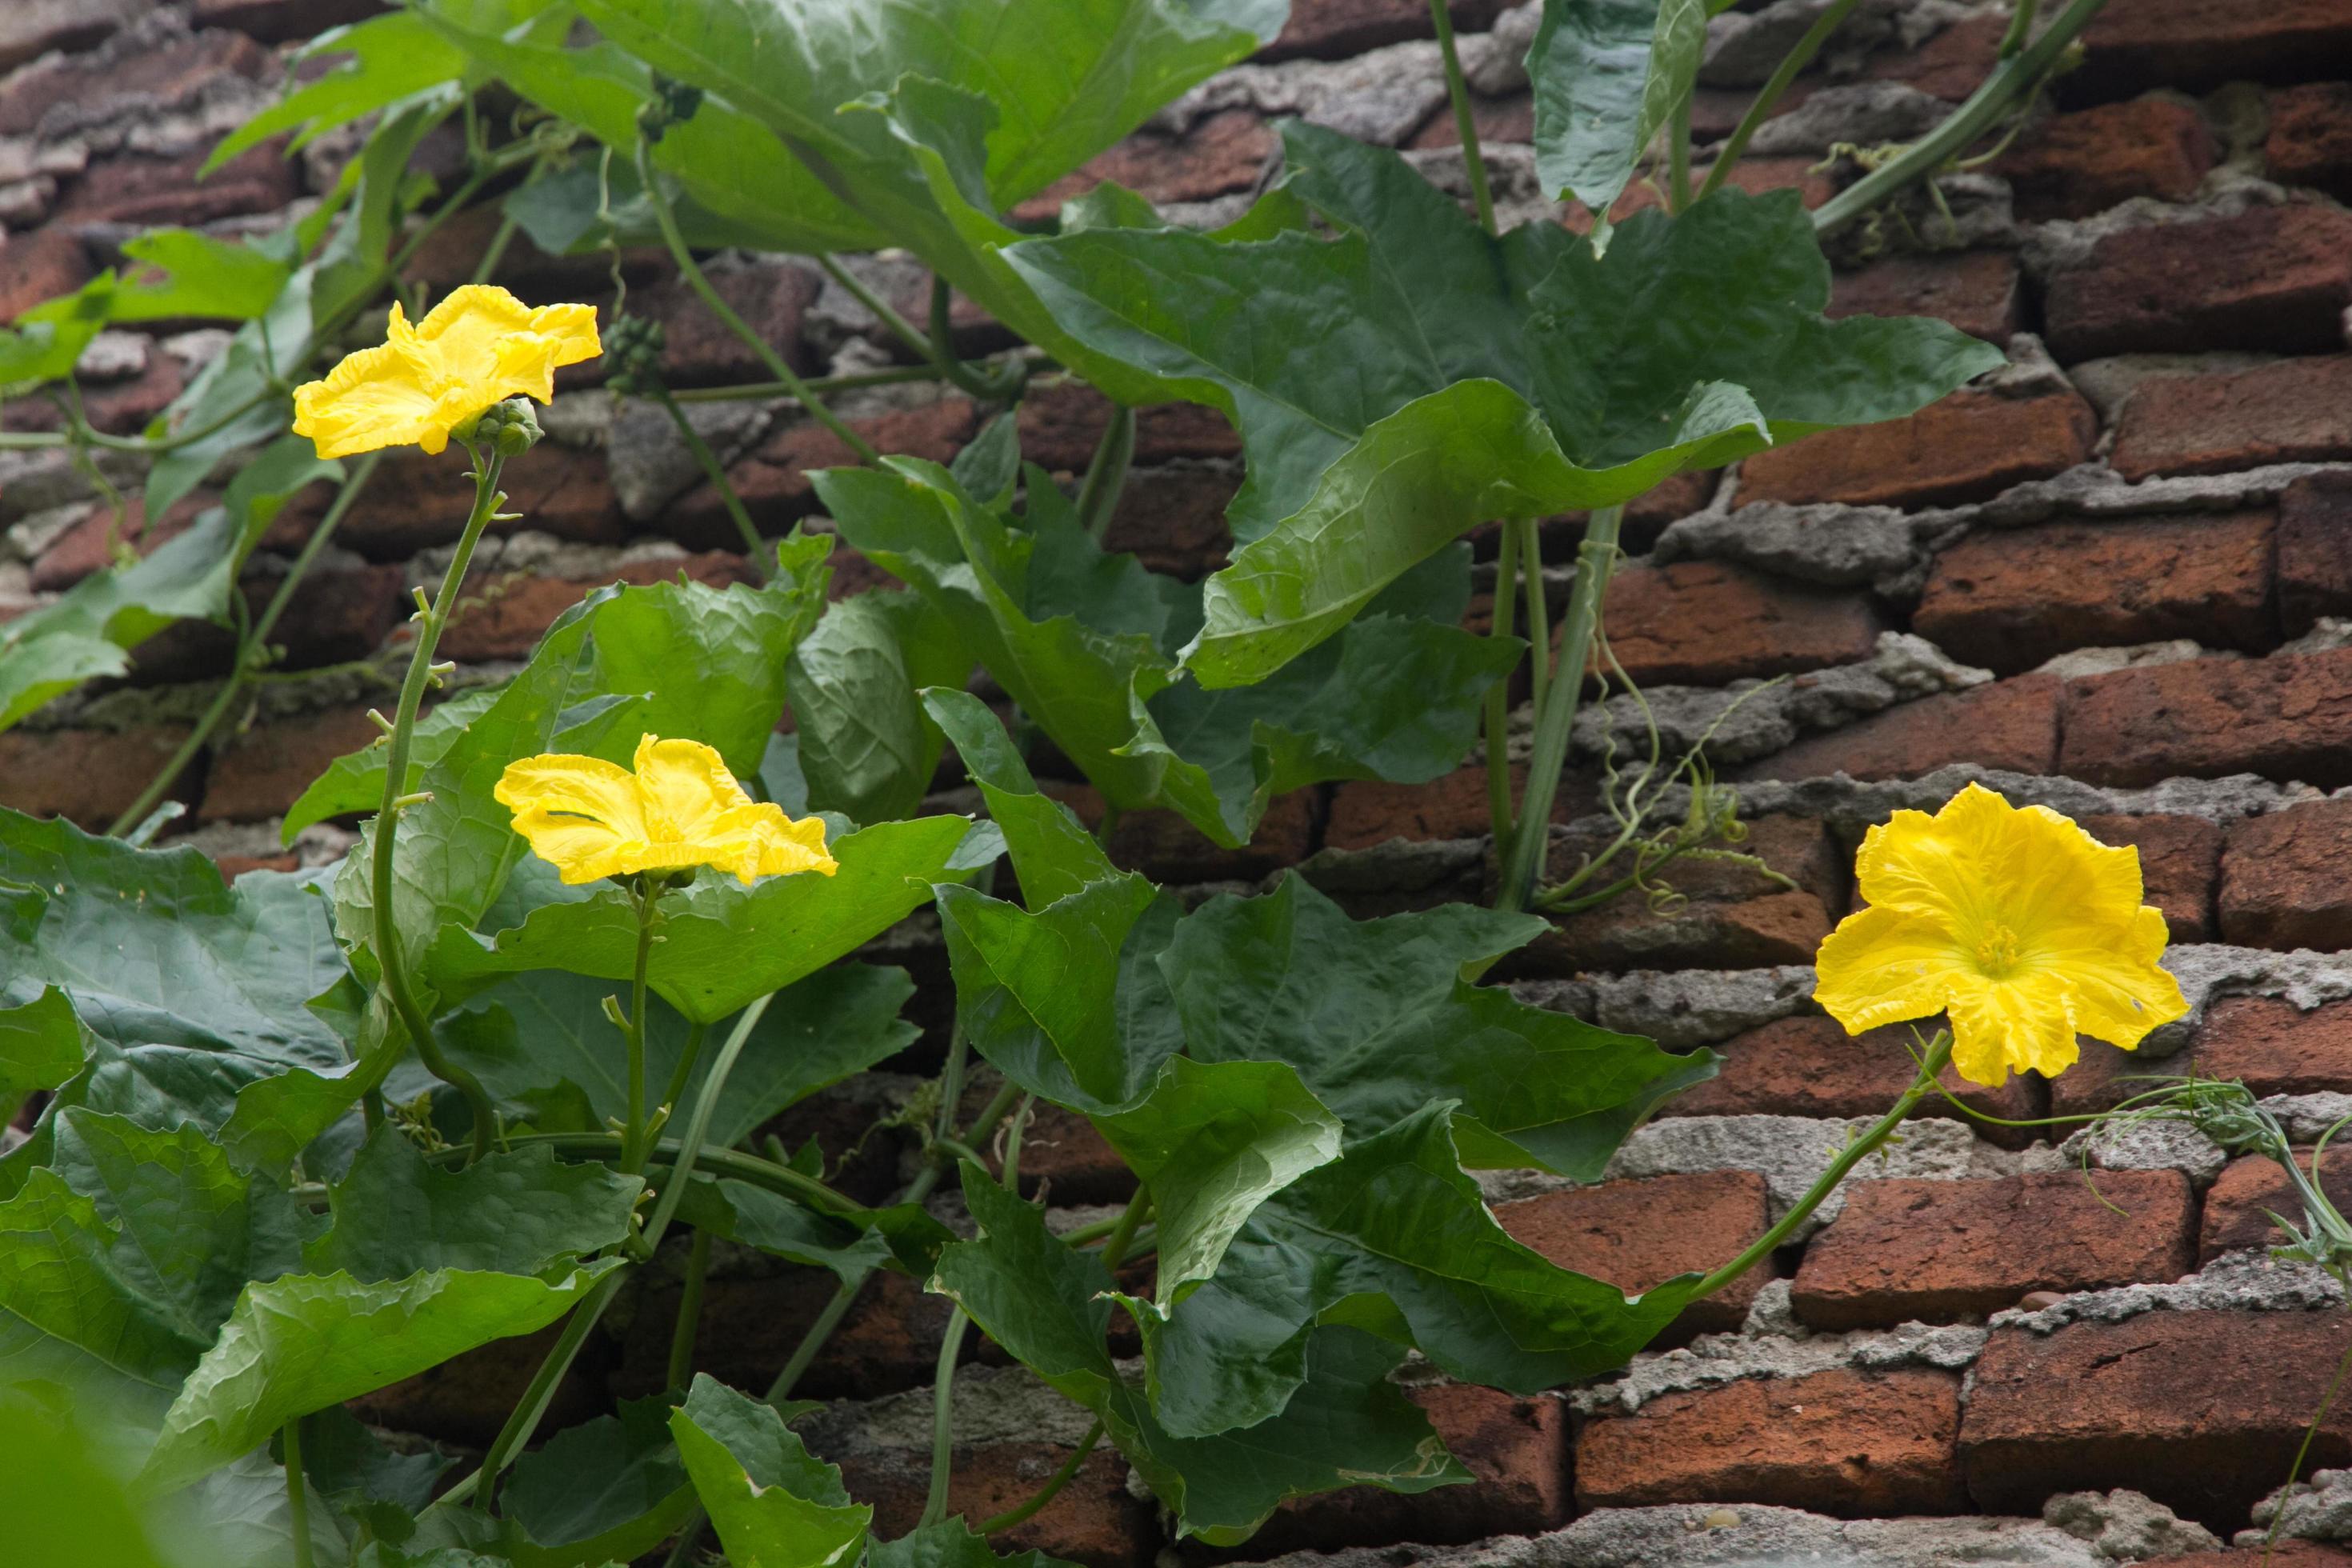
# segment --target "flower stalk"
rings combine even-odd
[[[1551,811],[1567,757],[1607,585],[1616,562],[1622,507],[1612,506],[1593,510],[1589,519],[1545,701],[1538,713],[1527,787],[1507,849],[1499,843],[1503,866],[1496,897],[1496,909],[1515,912],[1526,909],[1544,865]],[[1539,646],[1530,653],[1540,663],[1548,655]]]

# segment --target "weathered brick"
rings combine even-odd
[[[2205,1195],[2199,1241],[2200,1265],[2226,1253],[2248,1249],[2267,1249],[2287,1244],[2288,1239],[2271,1217],[2274,1214],[2290,1220],[2300,1229],[2305,1226],[2304,1210],[2292,1183],[2276,1162],[2263,1155],[2247,1155],[2229,1162]],[[2320,1186],[2340,1213],[2352,1211],[2352,1171],[2340,1160],[2322,1160]],[[2297,1163],[2307,1173],[2311,1167],[2308,1149],[2296,1150]]]
[[[2148,98],[2060,115],[2031,130],[1991,169],[2010,181],[2017,216],[2028,223],[2088,216],[2137,195],[2179,202],[2191,196],[2216,159],[2212,138],[2196,108],[2168,99]]]
[[[300,857],[292,851],[282,855],[270,857],[255,857],[229,854],[216,854],[212,857],[225,881],[233,883],[246,874],[256,871],[291,873],[300,869]]]
[[[1848,1517],[1898,1513],[1957,1513],[1968,1508],[1954,1446],[1960,1422],[1958,1377],[1937,1371],[1908,1370],[1870,1377],[1840,1368],[1793,1379],[1759,1378],[1654,1398],[1634,1414],[1593,1419],[1581,1431],[1577,1452],[1577,1496],[1585,1508],[1706,1502],[1777,1504]]]
[[[1409,785],[1367,781],[1343,783],[1333,792],[1324,840],[1326,847],[1350,849],[1367,848],[1394,839],[1416,841],[1449,840],[1486,837],[1491,828],[1486,767],[1475,762],[1428,784]],[[1523,793],[1526,770],[1522,763],[1511,766],[1513,798]]]
[[[278,212],[301,194],[295,165],[284,157],[282,139],[274,139],[241,153],[200,180],[199,173],[208,153],[201,151],[170,158],[126,152],[94,161],[61,199],[50,216],[50,224],[124,224],[196,226],[234,216]]]
[[[1966,1180],[1860,1180],[1850,1184],[1841,1215],[1810,1243],[1792,1284],[1791,1305],[1799,1320],[1815,1329],[1837,1331],[1990,1314],[2033,1290],[2064,1291],[2178,1279],[2195,1267],[2196,1202],[2186,1177],[2175,1171],[2102,1172],[2095,1187],[2078,1172]]]
[[[776,431],[730,467],[727,479],[762,534],[779,534],[818,505],[811,473],[820,469],[855,465],[856,456],[835,436],[812,421],[803,421]],[[912,455],[945,464],[978,430],[977,406],[964,398],[947,398],[934,404],[850,422],[853,429],[882,453]],[[692,549],[723,548],[740,544],[740,536],[716,489],[706,481],[672,502],[656,521],[662,532]]]
[[[2114,785],[2150,784],[2175,776],[2216,777],[2243,771],[2333,787],[2352,782],[2352,649],[2251,660],[2202,658],[2092,677],[2068,682],[2059,772],[2090,782]]]
[[[2024,480],[2049,477],[2088,458],[2098,427],[2091,406],[2069,391],[2017,398],[1962,390],[1905,419],[1824,432],[1749,458],[1742,464],[1740,501],[1837,502],[1917,507],[1979,501]]]
[[[2156,378],[2143,384],[2122,407],[2110,461],[2120,476],[2134,481],[2158,474],[2216,473],[2280,462],[2336,460],[2352,457],[2352,354],[2293,358],[2236,373]]]
[[[2252,1503],[2281,1484],[2352,1331],[2342,1311],[2150,1311],[2118,1322],[2076,1322],[2042,1336],[2017,1328],[1996,1329],[1976,1364],[1959,1444],[1971,1499],[1988,1513],[2037,1513],[2047,1497],[2068,1491],[2130,1487],[2225,1534],[2243,1525]],[[2340,1468],[2352,1461],[2352,1414],[2334,1408],[2310,1447],[2312,1468]]]
[[[1432,36],[1432,22],[1428,6],[1407,0],[1294,0],[1281,34],[1254,58],[1262,61],[1305,57],[1341,60],[1387,44]],[[1456,30],[1480,32],[1490,26],[1496,12],[1503,8],[1501,0],[1449,0],[1448,13]]]
[[[1244,109],[1207,116],[1179,138],[1149,128],[1131,135],[1039,194],[1015,205],[1012,216],[1017,220],[1052,219],[1063,204],[1106,182],[1118,184],[1158,204],[1197,202],[1253,188],[1279,148],[1279,139],[1258,115]]]
[[[42,593],[66,590],[98,570],[116,563],[117,547],[127,546],[142,557],[184,531],[203,510],[217,503],[219,497],[208,491],[196,491],[174,503],[152,528],[147,522],[143,494],[128,497],[119,518],[112,504],[94,501],[79,521],[49,543],[32,565],[32,587]]]
[[[473,492],[463,454],[453,450],[434,458],[418,453],[394,454],[379,466],[369,486],[345,513],[334,542],[377,562],[404,562],[422,551],[454,542],[463,529]],[[516,521],[492,523],[488,531],[496,536],[527,529],[581,542],[620,543],[629,533],[601,452],[569,447],[551,441],[507,462],[500,479]],[[290,502],[264,537],[265,548],[291,552],[307,540],[333,498],[325,486],[313,486]]]
[[[506,287],[531,304],[594,299],[611,289],[613,258],[602,249],[554,257],[543,251],[520,230],[513,234],[489,281]],[[443,222],[418,244],[406,269],[407,275],[428,285],[436,295],[472,281],[502,222],[501,205],[495,200],[466,209]],[[624,278],[631,288],[649,287],[675,274],[675,265],[665,249],[658,246],[623,247],[619,258]],[[559,386],[572,377],[568,371],[559,374]]]
[[[1909,1088],[1916,1075],[1908,1026],[1894,1026],[1853,1037],[1830,1017],[1807,1015],[1782,1019],[1740,1034],[1715,1047],[1725,1058],[1716,1077],[1668,1102],[1660,1114],[1669,1117],[1765,1114],[1831,1118],[1877,1117]],[[1938,1081],[1971,1110],[2010,1120],[2026,1120],[2041,1114],[2038,1078],[2014,1074],[1999,1089],[1974,1085],[1948,1068]],[[2031,1130],[1977,1125],[1979,1137],[2021,1146],[2037,1135]],[[1959,1120],[1965,1113],[1937,1095],[1923,1101],[1916,1115]],[[1920,1021],[1923,1034],[1937,1026],[1934,1020]]]
[[[438,647],[443,657],[463,662],[526,658],[552,621],[592,592],[614,581],[643,584],[676,580],[680,574],[713,588],[758,581],[743,557],[719,551],[693,555],[628,563],[593,579],[547,578],[524,571],[480,576],[467,582]]]
[[[945,1298],[924,1293],[919,1281],[903,1273],[884,1270],[869,1279],[856,1310],[845,1318],[793,1389],[796,1395],[809,1398],[866,1397],[930,1384],[951,1307]],[[765,1389],[789,1359],[808,1328],[835,1295],[838,1281],[826,1270],[795,1268],[772,1279],[713,1278],[708,1281],[694,1368],[738,1388]],[[649,1289],[624,1331],[611,1385],[620,1397],[639,1397],[658,1392],[667,1384],[668,1352],[679,1299],[677,1288]],[[971,1335],[966,1342],[965,1358],[977,1354]]]
[[[1811,155],[1776,156],[1744,156],[1727,178],[1724,184],[1753,195],[1785,189],[1797,191],[1805,208],[1818,207],[1836,193],[1837,182]],[[1660,188],[1644,180],[1629,187],[1611,207],[1612,222],[1622,223],[1635,212],[1662,205]],[[1590,231],[1590,213],[1580,203],[1567,203],[1565,225],[1580,234]],[[1707,165],[1697,165],[1692,171],[1694,182],[1703,182],[1711,171]]]
[[[1740,770],[1744,779],[1804,779],[1840,773],[1864,781],[1919,776],[1953,763],[1973,763],[1987,767],[2030,773],[2050,773],[2059,749],[2059,711],[2063,685],[2054,677],[2029,674],[1954,693],[1939,694],[1903,704],[1844,728],[1808,738]]]
[[[370,744],[380,732],[362,707],[333,710],[260,725],[216,743],[195,819],[200,822],[249,822],[281,816],[335,759]]]
[[[2252,208],[2236,216],[2123,229],[2098,241],[2082,263],[2058,270],[2049,281],[2044,305],[2047,342],[2062,363],[2130,353],[2252,350],[2309,354],[2343,346],[2342,313],[2352,301],[2352,214],[2313,205]]]
[[[7,71],[48,51],[86,49],[100,43],[143,12],[140,0],[17,0],[0,15],[0,72]]]
[[[0,235],[0,320],[11,320],[45,300],[75,291],[96,272],[81,239],[63,227],[46,226],[27,234]]]
[[[2120,98],[2162,86],[2200,92],[2235,79],[2291,81],[2341,78],[2352,72],[2352,17],[2339,0],[2272,0],[2252,6],[2234,0],[2136,0],[2133,5],[2105,9],[2084,31],[2085,59],[2066,83],[2070,93],[2084,100]]]
[[[1040,1100],[1034,1107],[1021,1142],[1020,1174],[1023,1194],[1060,1205],[1126,1203],[1137,1186],[1133,1173],[1087,1117]],[[987,1081],[973,1084],[963,1098],[966,1119],[976,1116],[1000,1086]],[[983,1152],[990,1173],[1002,1182],[1002,1144]]]
[[[2217,825],[2198,817],[2165,815],[2140,816],[2096,815],[2078,818],[2081,826],[2104,844],[2134,846],[2140,853],[2144,900],[2165,912],[2171,939],[2179,943],[2213,941],[2215,896],[2220,876],[2224,833]]]
[[[391,8],[387,0],[194,0],[192,21],[200,27],[230,27],[271,43],[311,38],[331,27],[351,25]]]
[[[1473,95],[1474,125],[1482,146],[1507,142],[1533,142],[1533,92],[1523,91],[1499,99]],[[1405,145],[1415,150],[1459,147],[1459,130],[1450,110],[1433,115]],[[1706,128],[1695,112],[1694,131],[1704,137]]]
[[[2340,196],[2352,193],[2352,83],[2328,81],[2274,89],[2269,97],[2270,124],[2263,150],[2271,178],[2284,184],[2316,187]]]
[[[1603,609],[1611,651],[1631,679],[1643,684],[1719,685],[1740,679],[1790,674],[1867,658],[1884,627],[1865,597],[1822,593],[1722,562],[1686,561],[1660,567],[1636,563],[1611,578]]]
[[[143,49],[117,47],[101,54],[65,55],[38,63],[0,83],[0,135],[28,135],[53,107],[70,103],[80,113],[101,118],[144,110],[149,113],[193,106],[221,77],[231,76],[263,81],[275,67],[269,52],[236,32],[201,32],[165,38]]]
[[[1062,1492],[1037,1515],[997,1539],[1001,1551],[1038,1552],[1091,1568],[1144,1568],[1160,1541],[1151,1503],[1127,1491],[1127,1461],[1107,1447],[1089,1456]],[[1033,1497],[1069,1458],[1069,1449],[1047,1442],[954,1446],[948,1490],[948,1510],[975,1522],[1010,1510]],[[845,1484],[854,1498],[876,1510],[873,1526],[878,1537],[904,1536],[919,1526],[927,1502],[931,1458],[928,1451],[877,1447],[838,1455]]]
[[[186,374],[177,355],[151,351],[144,369],[132,378],[107,385],[82,384],[82,414],[91,427],[111,435],[137,435],[185,389]],[[0,405],[0,429],[60,431],[67,425],[63,410],[47,399],[20,398]],[[0,241],[0,258],[8,256],[5,241]]]
[[[2282,997],[2231,996],[2213,1003],[2195,1040],[2195,1064],[2200,1076],[2242,1081],[2257,1096],[2352,1091],[2352,1003],[2335,1002],[2305,1012]]]
[[[2277,608],[2284,635],[2294,638],[2312,629],[2322,616],[2352,616],[2352,472],[2322,472],[2294,482],[2280,496],[2276,536]]]
[[[1114,405],[1109,399],[1083,383],[1067,379],[1038,383],[1025,394],[1018,408],[1018,432],[1024,458],[1055,472],[1082,473],[1090,462]],[[1137,410],[1133,463],[1140,468],[1187,458],[1231,458],[1240,455],[1239,435],[1220,411],[1203,405],[1171,403]]]
[[[497,1341],[460,1354],[425,1372],[349,1402],[349,1408],[364,1422],[459,1445],[484,1448],[494,1439],[556,1343],[562,1326],[559,1323],[528,1335]],[[557,1387],[547,1414],[545,1429],[551,1431],[599,1415],[604,1403],[597,1387],[595,1358],[592,1352],[577,1361]]]
[[[1223,468],[1185,465],[1132,470],[1114,510],[1103,541],[1108,550],[1135,553],[1149,569],[1194,581],[1225,565],[1232,542],[1224,513],[1240,483],[1240,476]]]
[[[1874,79],[1899,82],[1947,101],[1959,102],[1980,87],[1994,63],[2008,20],[2001,16],[1978,16],[1944,27],[1917,48],[1880,50],[1869,60],[1868,74]]]
[[[1173,812],[1153,809],[1126,814],[1114,827],[1108,847],[1113,861],[1162,881],[1204,881],[1256,879],[1305,858],[1314,848],[1318,801],[1312,790],[1299,790],[1274,798],[1247,846],[1233,850],[1217,846]]]
[[[1675,474],[1625,504],[1620,518],[1620,547],[1632,555],[1646,554],[1670,522],[1705,509],[1713,498],[1721,476],[1714,470],[1691,470]],[[1591,513],[1580,510],[1538,519],[1538,527],[1546,560],[1556,562],[1571,561],[1584,536]],[[1487,524],[1470,533],[1476,559],[1491,560],[1499,552],[1500,525]]]
[[[2218,911],[2221,939],[2231,944],[2283,949],[2309,948],[2332,951],[2352,945],[2352,887],[2342,875],[2347,848],[2352,848],[2352,799],[2314,802],[2231,824],[2222,857]]]
[[[2023,322],[2019,266],[2013,253],[1980,249],[1954,255],[1897,256],[1875,262],[1858,271],[1836,275],[1827,314],[1834,320],[1855,315],[1894,316],[1918,315],[1938,318],[1974,336],[2005,346]]]
[[[2283,1537],[2273,1545],[2194,1553],[2140,1561],[2137,1568],[2346,1568],[2352,1563],[2352,1550],[2315,1542]]]
[[[2260,652],[2278,641],[2272,608],[2273,518],[2267,510],[2116,521],[2059,521],[2021,529],[1977,531],[1937,557],[1912,627],[1957,658],[2010,675],[2031,669],[2057,654],[2081,647],[2127,646],[2185,637],[2210,647]]]
[[[103,831],[133,804],[187,736],[186,725],[147,725],[124,731],[66,730],[35,731],[19,727],[0,733],[0,805],[37,817],[63,816],[89,831]],[[180,798],[191,785],[184,778],[172,795]]]
[[[1736,1256],[1769,1226],[1764,1178],[1754,1172],[1728,1169],[1598,1184],[1499,1205],[1495,1218],[1512,1237],[1557,1264],[1637,1294],[1683,1272],[1706,1272]],[[1691,1303],[1657,1342],[1675,1345],[1701,1333],[1737,1330],[1774,1268],[1769,1259],[1724,1289]]]
[[[665,382],[675,386],[744,384],[772,379],[765,361],[708,309],[698,295],[680,279],[667,279],[628,295],[628,311],[661,323],[665,343],[658,366]],[[800,373],[813,370],[810,352],[801,340],[802,319],[822,289],[822,278],[805,266],[780,260],[709,270],[709,280],[724,301]],[[598,379],[614,367],[600,359],[579,368],[598,372]]]

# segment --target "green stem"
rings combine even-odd
[[[823,269],[871,313],[890,332],[917,353],[936,374],[961,385],[963,375],[971,374],[950,354],[943,353],[940,345],[853,275],[829,253],[817,258]]]
[[[659,1104],[674,1112],[697,1061],[707,1033],[707,1025],[698,1020],[691,1025],[687,1037]]]
[[[1528,784],[1497,889],[1496,908],[1515,912],[1524,909],[1544,864],[1549,844],[1549,825],[1585,681],[1585,675],[1609,578],[1614,568],[1622,508],[1612,506],[1593,510],[1589,519],[1545,704],[1538,711]]]
[[[1496,233],[1496,221],[1468,89],[1459,61],[1454,35],[1446,0],[1430,0],[1430,12],[1439,46],[1459,142],[1479,222],[1489,237]]]
[[[571,1313],[557,1342],[537,1370],[530,1385],[490,1446],[474,1479],[474,1498],[478,1508],[486,1514],[490,1510],[499,1478],[535,1432],[562,1382],[630,1270],[620,1266],[605,1275]]]
[[[1076,505],[1078,521],[1098,545],[1105,539],[1129,474],[1135,447],[1135,415],[1132,407],[1115,405],[1085,473]]]
[[[1981,137],[2021,94],[2032,91],[2103,6],[2105,0],[2072,0],[2037,40],[2026,45],[2017,38],[2014,26],[2003,41],[2003,53],[1979,89],[1953,113],[1922,139],[1816,209],[1811,217],[1818,235],[1832,234],[1916,182],[1931,177],[1951,159]]]
[[[1883,1117],[1862,1136],[1847,1145],[1787,1214],[1735,1258],[1706,1276],[1693,1291],[1691,1300],[1702,1299],[1733,1281],[1780,1247],[1805,1222],[1854,1166],[1885,1143],[1924,1099],[1935,1090],[1939,1075],[1950,1060],[1953,1042],[1948,1031],[1937,1036],[1912,1084]]]
[[[1509,696],[1510,674],[1499,677],[1486,691],[1484,706],[1485,752],[1491,834],[1498,849],[1511,839],[1513,818],[1508,749]],[[1516,519],[1503,521],[1490,615],[1489,637],[1498,639],[1513,637],[1517,603],[1517,571],[1521,553],[1515,540]],[[1545,650],[1531,649],[1539,665]]]
[[[256,656],[293,598],[294,593],[374,473],[383,454],[372,451],[361,459],[292,563],[274,594],[239,643],[232,669],[187,737],[133,804],[109,827],[109,834],[119,837],[152,812],[170,785],[194,760],[227,713],[256,668]]]
[[[1691,86],[1686,81],[1682,87],[1668,125],[1669,186],[1673,212],[1679,213],[1687,208],[1692,201],[1690,155]]]
[[[725,508],[744,543],[746,554],[762,583],[768,578],[767,546],[714,453],[694,427],[675,397],[667,388],[656,387],[648,395],[665,410]]]
[[[285,1423],[281,1436],[295,1568],[314,1568],[314,1555],[310,1525],[309,1506],[300,1439],[301,1417],[298,1416]]]
[[[982,1522],[975,1528],[978,1534],[988,1535],[1013,1528],[1033,1517],[1051,1502],[1077,1473],[1105,1434],[1104,1424],[1098,1419],[1093,1423],[1076,1448],[1038,1492],[1018,1506]]]
[[[1114,1270],[1125,1260],[1138,1228],[1152,1209],[1153,1198],[1148,1186],[1139,1185],[1105,1243],[1100,1258],[1105,1269]]]
[[[1521,575],[1531,667],[1531,698],[1533,706],[1540,712],[1549,689],[1551,650],[1549,646],[1549,609],[1542,571],[1540,531],[1535,519],[1518,519],[1506,524],[1507,548],[1515,531],[1521,559]]]
[[[947,1511],[952,1464],[952,1391],[955,1368],[971,1319],[960,1307],[952,1310],[941,1343],[935,1369],[931,1468],[925,1507],[916,1528],[921,1530],[941,1521]]]
[[[1716,157],[1696,195],[1701,201],[1720,187],[1745,152],[1750,141],[1796,79],[1809,66],[1858,4],[1858,0],[1836,0],[1821,14],[1780,62],[1757,94],[1732,133]]]
[[[844,443],[863,463],[877,462],[880,454],[827,406],[770,344],[747,324],[718,293],[691,254],[652,168],[649,144],[641,136],[635,147],[635,163],[644,189],[667,246],[686,281],[715,316],[751,349],[788,394],[799,400],[810,416]]]
[[[646,1127],[645,1036],[648,966],[657,916],[656,897],[641,875],[635,889],[638,931],[635,953],[629,1010],[623,1025],[626,1053],[626,1110],[619,1170],[626,1175],[642,1172],[646,1156],[644,1146]]]
[[[646,1227],[642,1251],[648,1255],[659,1243],[690,1181],[727,1080],[759,1021],[776,994],[771,992],[747,1007],[722,1047],[706,1078],[652,1215]]]
[[[695,1229],[673,1333],[667,1369],[667,1386],[672,1389],[683,1389],[689,1381],[698,1322],[712,1247],[712,1235],[708,1229]]]
[[[411,990],[401,955],[395,911],[394,847],[414,732],[425,688],[432,679],[433,653],[452,611],[473,552],[502,497],[496,489],[504,457],[493,450],[476,454],[477,496],[438,592],[418,616],[415,643],[388,742],[384,794],[374,828],[371,889],[374,944],[383,988],[425,1067],[436,1078],[456,1087],[467,1100],[473,1116],[472,1150],[476,1159],[487,1152],[495,1131],[495,1117],[489,1097],[471,1072],[446,1058],[433,1036],[429,1020]]]
[[[704,1148],[697,1156],[696,1166],[750,1183],[853,1221],[870,1213],[870,1209],[791,1166],[735,1150]],[[580,1131],[576,1132],[512,1134],[505,1142],[515,1149],[542,1143],[559,1153],[618,1158],[623,1134],[612,1131]],[[645,1152],[647,1169],[676,1166],[683,1148],[681,1139],[655,1139]],[[458,1156],[456,1151],[436,1151],[425,1156],[430,1163],[453,1163]]]

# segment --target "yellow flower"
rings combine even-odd
[[[648,733],[640,739],[633,773],[602,759],[576,754],[541,754],[509,763],[493,793],[514,815],[514,825],[537,854],[558,868],[563,883],[577,885],[616,875],[710,865],[750,884],[755,877],[814,870],[831,877],[838,868],[826,850],[822,819],[791,820],[778,805],[751,801],[712,747],[689,740],[660,740]]]
[[[297,388],[293,433],[311,437],[322,459],[395,446],[415,444],[429,454],[439,454],[455,428],[500,401],[524,395],[551,402],[554,369],[594,357],[601,352],[593,305],[562,304],[532,309],[501,288],[471,284],[454,290],[412,328],[397,302],[390,310],[387,343],[346,356],[325,379]]]
[[[1871,906],[1846,918],[1820,948],[1816,1000],[1851,1032],[1948,1011],[1957,1070],[1973,1083],[1998,1087],[2013,1068],[2054,1076],[2076,1060],[2078,1030],[2131,1050],[2150,1030],[2184,1016],[2189,1008],[2176,980],[2158,964],[2168,937],[2164,915],[2144,903],[2137,850],[2104,846],[2073,821],[2043,806],[2013,807],[1998,795],[1971,784],[1935,816],[1903,810],[1868,833],[1857,862],[1859,890]]]

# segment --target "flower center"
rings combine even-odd
[[[1995,924],[1977,942],[1974,952],[1978,965],[1989,976],[1997,978],[2004,975],[2018,963],[2020,956],[2017,937],[2007,925]]]

